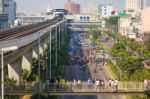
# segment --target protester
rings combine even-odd
[[[117,78],[114,82],[114,91],[117,91],[118,87],[118,82]]]
[[[147,90],[148,88],[148,80],[146,79],[144,79],[144,89]]]

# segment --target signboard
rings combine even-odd
[[[121,17],[126,16],[126,12],[124,11],[122,11],[118,13],[118,16]]]

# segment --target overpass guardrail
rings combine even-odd
[[[54,83],[48,84],[50,83],[41,83],[40,86],[38,84],[30,85],[31,84],[27,85],[28,84],[24,85],[15,85],[5,84],[4,91],[5,89],[5,94],[17,93],[21,93],[23,94],[28,93],[32,93],[30,94],[38,92],[40,88],[40,92],[58,93],[60,92],[63,93],[69,92],[70,93],[114,93],[112,92],[120,93],[118,92],[127,93],[144,93],[144,91],[149,90],[150,90],[150,85],[146,87],[145,86],[143,82],[120,82],[116,85],[111,86],[107,84],[101,85],[96,85],[92,83],[80,83],[66,82],[68,83],[56,84],[58,83]]]

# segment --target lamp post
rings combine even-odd
[[[47,73],[48,70],[46,69],[48,69],[47,66],[47,61],[48,57],[47,56],[47,52],[46,54],[46,58],[45,62],[46,60],[45,64],[46,74],[45,76],[47,80],[48,71]]]
[[[50,35],[50,40],[49,45],[50,43],[49,47],[50,45],[50,74],[49,75],[51,81],[51,42],[52,44],[51,40],[52,42],[51,38],[52,40],[51,33],[51,26],[50,29],[50,33],[49,31]]]
[[[10,47],[2,48],[1,51],[1,99],[4,99],[4,59],[3,55],[5,52],[14,51],[18,49],[18,47],[16,46],[12,46]]]
[[[40,66],[40,33],[38,33],[38,99],[40,99],[41,86],[41,83],[40,78],[41,74],[39,73],[41,73]]]
[[[55,60],[55,64],[57,67],[57,23],[56,25],[55,31],[56,41],[56,49]]]
[[[60,47],[61,39],[60,28],[60,24],[59,27],[59,50],[60,52]]]

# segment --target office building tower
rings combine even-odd
[[[72,0],[67,0],[69,1],[65,3],[64,8],[65,9],[69,11],[69,13],[75,14],[79,14],[80,12],[80,4],[77,4],[71,1]]]

